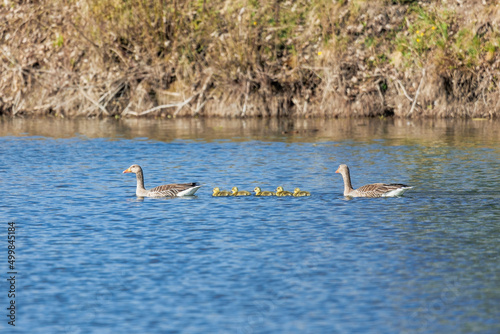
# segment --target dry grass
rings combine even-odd
[[[0,17],[5,22],[0,29],[0,93],[0,115],[52,115],[60,117],[143,117],[206,116],[235,117],[355,117],[372,116],[423,117],[498,117],[500,111],[498,82],[500,61],[498,56],[500,15],[499,5],[464,0],[461,5],[436,6],[428,2],[379,0],[375,1],[313,1],[243,0],[216,2],[208,1],[82,0],[78,1],[44,0],[19,4],[6,0],[0,7]]]

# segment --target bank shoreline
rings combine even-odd
[[[474,0],[457,2],[395,1],[328,1],[324,0],[289,2],[270,0],[256,2],[245,0],[224,3],[151,1],[146,4],[124,2],[83,0],[72,2],[57,0],[19,3],[7,0],[0,4],[0,16],[4,24],[0,28],[0,114],[4,117],[109,118],[172,118],[176,117],[267,118],[360,118],[364,117],[498,119],[500,115],[500,5]]]

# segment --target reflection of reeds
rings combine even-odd
[[[0,120],[0,136],[39,136],[57,138],[73,138],[76,133],[85,138],[98,138],[123,139],[146,138],[167,142],[180,139],[212,141],[220,140],[245,141],[253,140],[326,143],[330,145],[347,140],[355,141],[381,140],[388,145],[422,145],[432,147],[456,146],[461,147],[488,147],[498,150],[500,142],[500,121],[422,119],[418,120],[368,118],[364,119],[322,119],[318,118],[306,119],[269,118],[265,119],[256,118],[246,119],[196,118],[179,118],[167,120],[143,119],[103,120],[82,119],[72,120],[47,118],[29,119],[16,118]]]
[[[25,114],[65,116],[106,117],[148,116],[159,117],[186,116],[328,116],[339,117],[379,116],[496,117],[499,111],[497,78],[500,59],[497,55],[499,33],[488,22],[499,10],[493,6],[477,6],[468,9],[487,22],[476,28],[464,18],[466,13],[459,7],[422,6],[413,1],[399,1],[388,4],[384,1],[310,1],[286,2],[274,0],[255,1],[239,0],[230,2],[141,0],[134,1],[88,0],[67,3],[59,0],[46,0],[36,4],[7,2],[0,10],[5,22],[0,29],[1,46],[0,51],[0,114],[20,115]]]

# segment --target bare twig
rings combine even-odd
[[[13,103],[12,112],[13,110],[13,116],[15,116],[19,110],[19,103],[21,99],[21,91],[20,89],[17,93]]]
[[[168,108],[177,107],[177,109],[174,114],[175,117],[181,109],[190,102],[193,98],[197,96],[199,94],[195,94],[184,101],[182,102],[157,106],[147,110],[140,113],[136,113],[128,111],[127,110],[127,114],[135,114],[139,116],[142,116],[155,111]]]
[[[202,109],[205,104],[206,104],[207,100],[204,100],[197,108],[194,113],[194,115],[197,115],[201,109]]]
[[[385,104],[385,99],[381,91],[379,82],[377,82],[376,85],[378,92],[381,98],[381,103],[383,109]]]
[[[306,69],[316,71],[323,70],[321,71],[331,70],[331,68],[329,67],[315,67],[306,65],[302,65],[301,67],[302,69]],[[335,74],[334,75],[335,77]]]
[[[192,96],[183,102],[179,104],[178,103],[178,107],[177,109],[174,113],[174,116],[176,116],[184,106],[188,104],[196,95],[197,97],[197,94],[196,94]]]
[[[162,109],[170,108],[175,107],[182,107],[191,101],[196,95],[191,96],[191,97],[184,101],[183,102],[170,104],[162,105],[157,106],[142,112],[138,114],[140,116],[145,115],[152,112]]]
[[[89,96],[81,87],[80,90],[80,91],[84,97],[88,99],[88,100],[102,111],[105,115],[109,115],[108,111],[100,104]]]
[[[245,117],[247,107],[247,103],[249,94],[249,91],[250,83],[248,79],[247,81],[245,93],[245,99],[243,109],[241,115],[241,117]]]
[[[128,104],[122,112],[121,115],[122,117],[128,114],[135,115],[133,116],[137,116],[139,115],[135,112],[129,110],[130,106],[131,106],[132,102],[129,102]]]
[[[113,51],[121,60],[126,66],[129,66],[129,62],[127,60],[119,50],[115,48],[111,47],[110,50],[111,51]]]
[[[103,103],[103,106],[106,107],[107,105],[116,95],[125,85],[125,83],[123,82],[121,82],[113,89],[108,90],[105,94],[102,95],[98,102],[99,104]],[[104,103],[102,102],[105,101]]]
[[[15,59],[11,57],[5,52],[4,52],[2,48],[0,48],[0,52],[7,58],[12,65],[16,65],[17,67],[21,68],[21,67]],[[7,70],[8,68],[7,66],[3,64],[3,61],[2,64]]]
[[[425,68],[423,68],[422,71],[422,77],[416,92],[414,100],[411,108],[408,115],[411,115],[413,111],[417,101],[421,86],[422,86],[425,76]]]
[[[194,115],[197,115],[198,113],[206,102],[207,101],[204,101],[205,92],[207,89],[212,77],[213,73],[210,73],[210,74],[206,80],[200,92],[199,91],[199,96],[197,105]]]
[[[414,101],[407,93],[402,83],[400,82],[402,81],[396,80],[399,84],[402,89],[405,96],[412,102]]]
[[[79,34],[83,38],[90,44],[91,44],[98,53],[99,53],[102,57],[103,53],[100,47],[84,34],[70,19],[68,22]]]

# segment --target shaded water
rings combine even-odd
[[[15,332],[23,333],[182,333],[424,333],[498,333],[500,329],[500,263],[498,241],[500,230],[500,124],[488,121],[326,120],[279,121],[273,120],[147,120],[100,121],[4,120],[0,123],[0,174],[3,196],[0,206],[0,237],[6,245],[8,221],[16,222],[17,315]],[[172,182],[199,182],[204,185],[194,198],[136,199],[134,176],[120,173],[134,162],[144,166],[146,187]],[[355,188],[370,182],[400,182],[415,186],[401,198],[344,199],[341,176],[334,173],[340,162],[349,164]],[[313,194],[305,198],[211,198],[212,187],[271,190],[280,185],[291,191],[296,186]],[[3,247],[0,290],[0,332],[13,330],[7,323],[7,249]]]

